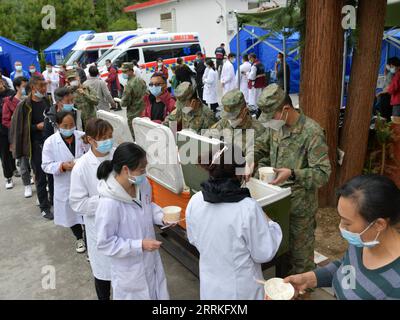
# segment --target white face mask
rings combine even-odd
[[[229,124],[234,128],[238,127],[237,126],[241,124],[242,120],[241,118],[238,119],[228,120]]]
[[[393,74],[397,73],[396,72],[396,67],[392,67],[391,69],[390,67],[390,72]]]
[[[79,84],[78,80],[74,80],[70,82],[70,85],[73,86],[78,86]]]
[[[386,65],[386,70],[389,71],[391,70],[391,67],[388,65]]]
[[[285,120],[281,119],[277,120],[274,119],[270,120],[264,124],[264,127],[269,128],[270,128],[275,131],[277,131],[281,130],[286,123],[288,117],[288,113],[287,112]],[[281,117],[282,119],[282,116]]]

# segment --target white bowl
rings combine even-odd
[[[259,175],[259,179],[264,182],[269,183],[270,183],[275,180],[276,176],[276,173],[275,173],[273,168],[271,167],[262,167],[258,169]]]
[[[289,283],[284,283],[282,278],[272,278],[265,282],[264,287],[265,292],[266,296],[273,300],[291,300],[295,294],[295,290],[293,286]]]
[[[180,207],[176,206],[167,206],[169,207],[165,207],[162,209],[164,214],[164,221],[171,223],[175,223],[179,221],[180,219],[180,215],[182,210]]]

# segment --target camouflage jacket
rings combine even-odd
[[[248,155],[253,150],[255,138],[261,135],[265,130],[264,126],[256,119],[251,117],[252,116],[248,113],[246,117],[242,123],[235,128],[232,127],[228,120],[222,119],[212,126],[208,131],[204,132],[204,136],[210,137],[225,141],[227,144],[233,143],[238,146],[241,147],[247,158]]]
[[[313,120],[301,113],[299,120],[292,128],[284,127],[283,131],[278,132],[271,129],[266,129],[262,135],[256,138],[254,152],[254,160],[258,167],[269,166],[276,168],[285,168],[294,169],[296,178],[295,182],[287,181],[281,187],[291,187],[293,191],[297,189],[316,190],[328,182],[331,171],[331,167],[328,152],[328,148],[323,129]]]
[[[124,89],[124,92],[121,101],[121,107],[127,108],[127,117],[132,118],[139,117],[142,113],[145,107],[144,98],[147,92],[147,86],[144,80],[135,76],[129,80]]]
[[[164,120],[164,125],[169,126],[173,121],[181,125],[183,129],[191,129],[197,133],[201,133],[201,130],[208,129],[216,122],[215,116],[212,110],[211,110],[205,105],[193,112],[186,113],[182,111],[183,106],[181,102],[177,101],[176,105],[176,109]]]
[[[75,90],[74,95],[74,103],[77,109],[81,111],[81,118],[86,121],[92,118],[96,117],[97,106],[99,102],[96,91],[95,91],[89,87],[83,85]]]

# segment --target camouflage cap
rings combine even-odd
[[[240,90],[234,89],[234,90],[227,92],[222,98],[223,111],[221,113],[221,118],[231,120],[236,119],[239,114],[244,106],[246,106],[246,104],[245,99],[243,94]]]
[[[68,80],[73,78],[74,80],[78,75],[75,69],[70,69],[72,70],[67,70],[66,75],[66,79]]]
[[[126,72],[130,70],[133,70],[134,68],[133,63],[127,62],[126,62],[122,64],[121,70],[122,72]]]
[[[264,89],[261,94],[257,102],[257,105],[264,114],[264,119],[271,119],[279,107],[281,107],[286,97],[285,91],[280,88],[277,84],[271,84]]]
[[[192,98],[194,94],[194,89],[191,83],[189,82],[184,82],[180,84],[179,84],[175,90],[174,89],[174,94],[177,100],[182,101],[186,101]]]

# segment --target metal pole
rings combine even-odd
[[[286,38],[284,32],[283,33],[283,59],[284,77],[284,90],[288,95],[289,93],[287,91],[287,76],[286,59]]]
[[[347,53],[347,31],[345,31],[344,34],[344,46],[343,57],[342,76],[341,93],[340,108],[341,109],[343,105],[345,86],[346,67]]]
[[[238,89],[240,89],[241,74],[240,73],[240,41],[239,36],[240,28],[239,21],[236,9],[234,12],[236,17],[237,23],[237,36],[236,34],[237,40],[237,60],[236,58],[237,64],[238,84]]]

